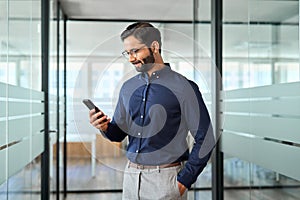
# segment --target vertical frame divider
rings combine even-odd
[[[196,71],[195,67],[198,66],[199,62],[198,57],[198,53],[199,53],[198,49],[196,45],[198,42],[199,37],[198,36],[199,32],[198,34],[198,9],[199,1],[201,0],[193,0],[193,25],[192,23],[193,29],[193,41],[194,39],[193,46],[193,63],[194,67],[193,74],[194,79],[196,78],[196,74],[195,69]],[[196,200],[197,194],[196,196],[197,191],[198,190],[194,189],[194,200]]]
[[[60,66],[60,58],[59,60],[60,52],[60,26],[60,3],[58,0],[56,3],[56,19],[57,31],[56,44],[57,50],[56,48],[57,53],[57,57],[56,64],[57,65],[56,72],[56,79],[57,83],[56,94],[56,129],[57,127],[56,135],[57,133],[56,140],[56,199],[59,200],[60,188],[60,162],[60,81],[59,77],[60,71],[59,64]]]
[[[63,174],[64,178],[63,187],[63,195],[65,199],[67,196],[67,139],[66,141],[67,133],[67,96],[66,92],[67,76],[67,45],[66,41],[67,33],[67,17],[64,13],[64,39],[63,37],[64,45],[64,135],[63,150],[64,148],[63,155]]]
[[[223,0],[211,0],[211,51],[212,59],[213,63],[212,68],[217,68],[212,70],[213,72],[213,79],[215,82],[212,94],[213,94],[212,104],[213,112],[215,116],[214,122],[215,126],[215,134],[217,141],[215,149],[212,158],[212,200],[224,200],[224,185],[223,162],[224,156],[222,152],[221,153],[220,140],[221,129],[220,122],[220,93],[222,89],[222,41],[222,20]]]
[[[42,57],[42,90],[44,93],[44,152],[42,153],[41,170],[41,200],[49,200],[50,196],[50,192],[49,185],[50,187],[49,176],[49,22],[50,18],[49,13],[49,0],[41,0],[41,7],[42,29],[41,34],[42,53],[41,51]]]

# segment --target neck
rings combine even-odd
[[[155,65],[148,71],[147,72],[149,77],[151,77],[152,73],[156,71],[161,70],[163,68],[164,68],[165,65],[163,60],[161,56],[160,55],[156,56],[154,54],[155,62],[153,65]]]

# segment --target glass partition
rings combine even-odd
[[[288,158],[299,153],[299,126],[290,124],[299,123],[300,118],[299,101],[300,94],[299,57],[299,1],[290,1],[224,0],[223,43],[223,86],[224,90],[223,97],[223,108],[224,120],[222,138],[222,150],[225,154],[224,165],[224,186],[233,190],[225,190],[225,199],[241,198],[246,199],[299,199],[299,178],[297,170],[286,166],[300,165],[298,160]]]
[[[40,155],[43,150],[43,135],[41,132],[43,129],[43,94],[41,91],[41,12],[41,1],[27,1],[9,0],[0,2],[0,40],[1,44],[0,49],[0,128],[0,154],[1,158],[0,175],[0,199],[40,199],[40,190],[41,192],[40,177],[41,168],[40,161]]]
[[[50,177],[50,191],[55,191],[57,182],[57,170],[56,147],[58,130],[57,123],[57,97],[58,82],[57,79],[57,66],[58,68],[57,59],[58,51],[57,42],[57,22],[58,24],[57,17],[57,10],[58,10],[56,1],[52,0],[49,4],[50,6],[49,10],[50,10],[49,33],[49,73],[49,131],[50,129],[49,138],[49,167],[50,173],[49,171]],[[52,196],[57,197],[57,192]]]
[[[8,65],[8,52],[7,48],[8,44],[8,2],[6,1],[0,1],[0,11],[1,9],[0,18],[0,42],[1,40],[0,49],[0,83],[7,83]],[[0,165],[0,199],[3,199],[7,197],[8,188],[7,181],[7,150],[1,148],[0,155],[2,161]],[[6,144],[7,140],[7,128],[6,130],[7,124],[6,116],[7,110],[6,105],[6,101],[0,101],[0,120],[1,118],[0,125],[0,145],[1,147]],[[7,86],[3,85],[0,90],[0,98],[6,99],[7,93],[6,95],[6,90]]]
[[[193,72],[193,79],[198,85],[203,97],[205,103],[209,112],[213,124],[214,116],[212,102],[213,102],[214,80],[213,73],[216,69],[216,65],[212,62],[211,53],[211,0],[199,0],[194,7],[195,20],[193,26],[193,35],[194,39],[193,50],[193,61],[194,65]],[[194,194],[189,196],[189,199],[212,199],[212,164],[210,160],[208,165],[200,175],[194,185],[191,189]]]
[[[50,191],[56,191],[53,196],[60,195],[62,199],[62,196],[58,191],[62,191],[63,185],[63,150],[62,145],[64,133],[64,117],[65,113],[64,104],[64,60],[64,26],[63,13],[60,6],[59,2],[52,0],[54,1],[50,1],[50,30],[49,63],[49,100],[50,132],[49,138],[50,152]]]
[[[123,82],[136,73],[135,69],[120,55],[124,48],[120,38],[120,33],[131,23],[111,22],[91,22],[69,21],[67,25],[67,37],[70,42],[68,49],[67,88],[68,103],[67,114],[68,127],[67,131],[68,153],[68,190],[80,192],[87,191],[102,192],[107,191],[116,192],[113,196],[120,199],[123,180],[123,170],[127,161],[125,154],[127,142],[126,140],[121,143],[113,143],[109,142],[95,129],[89,123],[88,114],[88,110],[82,103],[82,99],[89,98],[101,109],[108,115],[112,116],[118,95],[118,92]],[[198,23],[196,27],[200,36],[198,41],[194,39],[194,27],[193,23],[188,24],[177,22],[179,23],[152,23],[162,31],[162,54],[165,62],[169,62],[173,70],[177,71],[198,84],[202,93],[210,93],[210,79],[211,74],[209,54],[209,42],[208,44],[210,24],[204,23]],[[206,195],[210,196],[211,178],[210,163],[193,187],[197,192],[194,196],[194,191],[189,192],[189,199],[198,198],[199,196]],[[194,46],[197,46],[198,59],[197,66],[195,66]],[[203,189],[207,191],[205,194],[198,191]],[[201,7],[201,11],[207,9],[208,5],[205,7]],[[188,141],[192,144],[193,140],[190,137]],[[82,35],[88,39],[82,41]]]

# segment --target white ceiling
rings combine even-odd
[[[193,19],[193,0],[141,0],[137,1],[133,0],[111,0],[107,1],[93,0],[60,0],[65,12],[69,18],[80,19],[112,19],[149,20],[175,20],[184,21]],[[250,19],[253,21],[283,22],[297,14],[299,9],[299,5],[297,0],[223,0],[224,18],[225,21],[241,21],[246,22]],[[210,20],[210,8],[211,10],[210,0],[198,0],[198,20],[203,21]]]
[[[105,56],[118,56],[122,50],[122,45],[120,42],[119,35],[130,22],[101,22],[101,20],[144,20],[149,21],[153,20],[170,21],[191,21],[193,18],[193,0],[151,0],[129,1],[117,0],[104,1],[90,0],[61,0],[62,7],[67,15],[72,20],[68,22],[68,45],[72,55],[89,54],[93,51],[94,54]],[[294,43],[294,39],[298,39],[298,30],[297,26],[281,26],[276,30],[278,35],[277,41],[280,45],[274,45],[274,29],[270,26],[249,28],[247,25],[248,21],[281,23],[282,22],[298,23],[298,12],[299,8],[298,1],[278,0],[223,0],[223,18],[225,22],[244,23],[240,25],[237,24],[224,26],[224,54],[233,57],[246,57],[249,53],[249,47],[254,48],[253,51],[261,52],[263,57],[270,52],[284,54],[293,57],[298,51],[298,43]],[[155,23],[162,30],[169,30],[164,36],[164,41],[163,48],[174,51],[181,55],[185,56],[192,55],[193,47],[193,28],[192,24],[176,24],[168,23],[162,24]],[[210,24],[199,24],[199,42],[204,51],[208,51],[210,44]],[[198,13],[198,21],[207,22],[210,20],[210,1],[206,0],[199,0]],[[253,45],[262,42],[261,46]],[[94,22],[97,18],[100,22]]]
[[[68,23],[68,40],[69,48],[74,56],[79,56],[83,54],[87,55],[91,54],[112,57],[119,56],[123,49],[119,36],[122,31],[132,22],[117,22],[126,20],[131,21],[137,20],[152,21],[192,21],[193,17],[193,0],[166,0],[162,1],[156,0],[144,0],[136,1],[130,0],[126,1],[118,0],[103,1],[89,0],[84,1],[78,0],[62,0],[61,3],[64,11],[71,20]],[[163,48],[172,49],[175,51],[181,49],[180,54],[186,56],[192,54],[192,37],[193,29],[192,24],[178,24],[176,25],[170,24],[152,23],[156,26],[159,27],[162,32],[167,31],[169,36],[164,35],[164,40]],[[176,31],[184,35],[186,42],[178,43],[171,40],[177,34]],[[115,20],[116,22],[102,22],[100,20]],[[89,21],[87,20],[94,20],[99,18],[99,22]],[[77,21],[73,19],[84,20],[88,21]],[[208,8],[207,11],[202,13],[209,13]],[[87,49],[84,53],[82,49]]]
[[[70,19],[67,24],[67,36],[68,54],[72,56],[85,56],[94,53],[98,56],[119,56],[123,48],[119,38],[119,35],[130,22],[117,22],[119,20],[136,20],[189,21],[193,19],[193,0],[141,0],[137,1],[129,0],[111,0],[107,1],[95,0],[60,0],[63,9],[65,13]],[[224,28],[224,54],[234,57],[244,56],[248,56],[248,47],[261,48],[257,51],[267,52],[271,47],[273,52],[277,52],[285,56],[295,56],[299,49],[298,41],[299,35],[298,26],[277,26],[274,36],[274,26],[267,25],[261,29],[256,26],[247,26],[248,21],[267,22],[273,22],[280,23],[285,22],[298,24],[299,18],[299,2],[295,0],[223,0],[223,17],[225,22],[243,23],[245,24],[227,24]],[[18,0],[10,1],[10,5],[5,5],[5,1],[0,1],[1,8],[7,6],[10,10],[1,10],[0,15],[0,19],[9,15],[11,20],[8,26],[1,21],[0,39],[6,41],[5,33],[7,33],[6,27],[8,27],[10,35],[9,45],[13,47],[17,52],[28,52],[28,49],[35,51],[37,55],[41,49],[35,48],[41,44],[30,45],[27,38],[34,33],[34,37],[39,37],[40,33],[40,24],[38,20],[33,20],[31,30],[26,27],[31,26],[27,16],[31,14],[33,19],[38,19],[40,15],[40,1],[31,1]],[[193,24],[154,23],[154,25],[159,27],[163,33],[164,40],[163,48],[173,51],[185,56],[192,55],[193,45]],[[198,28],[200,45],[205,49],[208,49],[210,44],[210,24],[199,24]],[[210,0],[199,0],[198,15],[198,20],[206,22],[210,21]],[[51,23],[51,30],[56,29],[56,24]],[[101,20],[115,20],[116,22],[101,22]],[[55,41],[55,35],[52,31],[50,34]],[[55,7],[52,7],[51,13],[55,14]],[[56,0],[52,0],[52,5],[55,5]],[[99,22],[89,21],[90,20],[99,20]],[[258,47],[257,43],[263,44]]]
[[[88,19],[86,18],[95,19],[117,19],[150,20],[193,20],[193,5],[192,7],[193,0],[139,0],[140,1],[132,0],[111,0],[107,1],[93,0],[61,0],[62,7],[63,7],[66,14],[71,18]]]

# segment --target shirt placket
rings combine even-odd
[[[142,101],[140,109],[140,116],[139,121],[142,126],[141,125],[141,130],[137,133],[138,141],[136,153],[139,153],[141,148],[142,139],[143,133],[143,129],[145,121],[146,109],[145,111],[147,100],[147,96],[149,88],[149,84],[150,86],[148,79],[146,81],[145,87],[143,91],[142,97]]]

